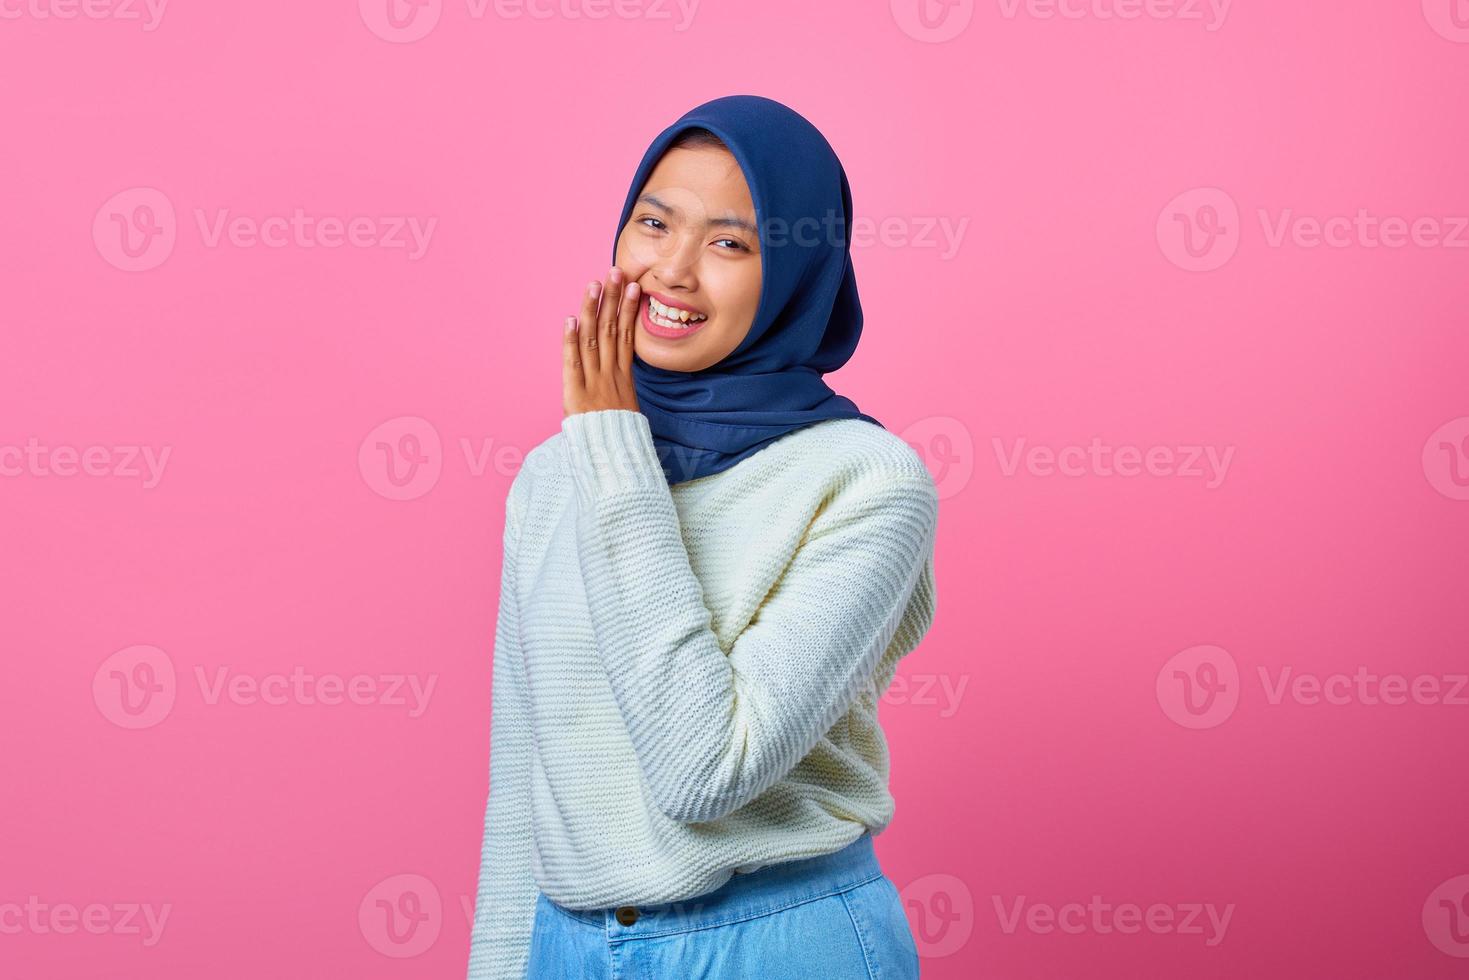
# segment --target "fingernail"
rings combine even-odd
[[[629,298],[635,297],[639,291],[639,285],[635,282],[630,282],[627,287],[625,295]]]
[[[613,282],[616,283],[620,282],[622,278],[622,273],[620,269],[614,266],[610,271],[610,277]]]
[[[596,297],[599,291],[601,283],[594,281],[589,284],[589,295],[592,297]]]
[[[575,317],[568,316],[564,323],[564,333],[570,334],[575,328],[577,322]]]

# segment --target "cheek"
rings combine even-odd
[[[639,256],[639,251],[635,243],[635,232],[629,228],[624,230],[619,237],[615,252],[615,264],[634,281],[639,280],[647,271],[649,267],[646,259]]]
[[[739,277],[738,281],[731,284],[731,302],[729,306],[734,318],[745,330],[752,324],[759,306],[761,281],[758,275],[752,277],[747,274]]]
[[[636,255],[619,249],[616,256],[615,264],[627,277],[628,281],[641,283],[644,287],[648,284],[641,282],[648,273],[650,267],[646,262],[640,261]]]
[[[715,297],[720,313],[729,315],[732,319],[752,318],[758,306],[760,295],[761,279],[757,269],[753,271],[747,268],[716,268],[705,277],[711,295]]]
[[[758,308],[759,295],[758,288],[752,293],[742,285],[727,295],[719,308],[719,335],[724,346],[731,349],[739,344],[752,327]]]

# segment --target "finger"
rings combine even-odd
[[[597,317],[598,301],[603,288],[601,282],[591,281],[584,295],[576,332],[578,351],[582,379],[586,379],[599,369],[599,355],[597,349]]]
[[[597,342],[599,352],[598,363],[599,370],[605,373],[610,373],[615,365],[615,359],[617,355],[616,332],[624,277],[621,269],[614,265],[610,270],[602,292],[601,303],[598,313]]]
[[[625,289],[618,334],[615,345],[617,350],[616,363],[616,370],[624,376],[630,376],[635,342],[637,320],[641,307],[642,295],[639,285],[635,282],[629,282]]]
[[[573,396],[579,396],[583,387],[583,377],[577,316],[567,316],[563,322],[563,396],[564,408],[569,408],[577,399]]]

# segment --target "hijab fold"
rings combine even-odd
[[[809,121],[782,103],[754,95],[731,95],[695,107],[663,131],[647,149],[631,184],[617,228],[620,235],[654,166],[679,135],[692,128],[705,128],[723,139],[742,168],[755,205],[762,263],[761,296],[752,326],[738,347],[717,364],[693,373],[656,368],[635,355],[632,370],[640,411],[647,417],[668,483],[674,484],[724,471],[789,432],[829,419],[855,418],[882,425],[826,385],[821,376],[846,364],[860,339],[863,317],[851,256],[852,199],[845,171],[830,144]]]

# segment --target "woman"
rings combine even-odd
[[[906,978],[918,976],[918,955],[895,887],[878,866],[871,841],[893,818],[886,745],[877,721],[877,699],[930,625],[935,606],[932,560],[937,514],[936,486],[915,450],[820,380],[850,358],[863,324],[850,256],[851,198],[844,170],[828,143],[806,119],[771,99],[734,95],[696,107],[658,136],[643,158],[624,205],[610,275],[590,286],[564,333],[562,429],[530,452],[509,491],[493,668],[490,782],[469,978]]]

